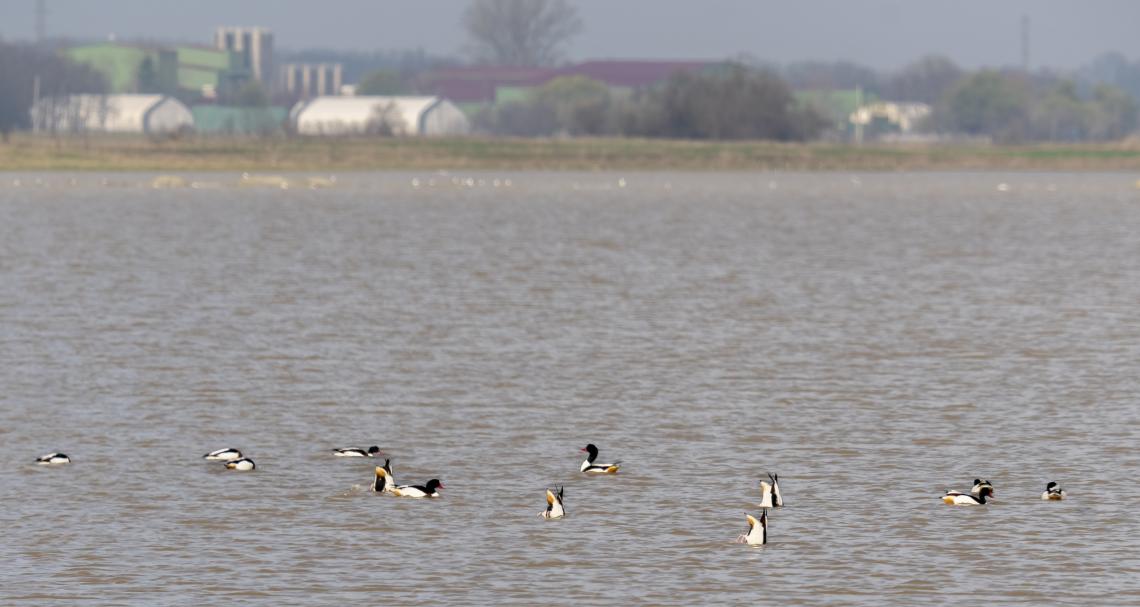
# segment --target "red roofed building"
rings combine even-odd
[[[555,77],[566,76],[582,76],[602,82],[612,87],[635,89],[647,87],[663,81],[678,72],[699,71],[717,63],[698,61],[647,61],[625,60],[595,60],[567,66],[556,70]]]
[[[422,93],[440,96],[467,108],[520,98],[525,91],[542,85],[558,77],[581,76],[604,83],[612,88],[631,90],[641,89],[661,82],[678,72],[697,71],[719,64],[715,62],[691,61],[596,60],[554,68],[478,66],[442,69],[422,75],[419,79],[417,88]]]

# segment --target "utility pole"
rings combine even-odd
[[[1030,65],[1030,19],[1028,15],[1023,15],[1021,19],[1021,65],[1023,73],[1028,73]]]
[[[35,32],[37,44],[43,44],[46,39],[46,23],[47,15],[46,0],[36,0],[35,19]]]

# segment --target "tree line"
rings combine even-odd
[[[623,136],[692,139],[768,139],[794,142],[828,136],[837,121],[826,110],[797,95],[796,91],[861,88],[867,99],[929,103],[934,111],[920,128],[924,132],[988,137],[998,142],[1119,140],[1137,131],[1140,64],[1116,55],[1106,55],[1071,73],[989,69],[966,71],[944,57],[927,56],[897,71],[884,73],[847,62],[808,62],[776,66],[745,58],[704,69],[675,74],[663,82],[643,90],[618,90],[583,77],[561,77],[534,89],[526,98],[485,108],[473,117],[479,132],[515,136]],[[0,43],[0,136],[6,140],[11,131],[29,127],[32,98],[107,92],[107,83],[98,71],[72,62],[45,46]],[[410,73],[382,70],[361,76],[361,94],[398,94],[415,93],[415,65],[426,71],[441,61],[414,54],[405,56]],[[268,102],[263,93],[241,89],[232,103],[261,106]]]
[[[75,94],[104,94],[108,85],[102,74],[87,66],[77,64],[67,60],[50,48],[36,45],[0,43],[0,139],[6,142],[13,130],[31,128],[30,110],[36,97],[44,98],[59,97]]]

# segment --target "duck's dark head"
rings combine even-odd
[[[369,447],[367,451],[368,454],[373,455],[373,456],[381,453],[380,449],[378,446],[374,445],[370,447]]]
[[[1058,483],[1054,481],[1050,481],[1047,485],[1046,489],[1047,491],[1051,491],[1057,487]]]
[[[992,485],[984,484],[981,488],[979,492],[979,497],[983,498],[987,497],[991,498],[994,497],[994,490]]]
[[[587,461],[591,462],[595,460],[598,454],[598,448],[593,444],[589,444],[580,450],[588,453]]]
[[[436,493],[438,489],[444,488],[444,485],[437,479],[431,479],[426,483],[425,488],[428,494]]]
[[[559,502],[562,502],[564,494],[564,486],[563,486],[561,487],[560,487],[557,494]]]

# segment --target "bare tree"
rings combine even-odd
[[[365,126],[365,133],[370,135],[391,136],[402,136],[408,134],[408,130],[406,122],[402,116],[396,103],[391,101],[375,105],[371,114]]]
[[[52,52],[33,45],[0,43],[0,141],[6,141],[11,130],[29,127],[37,111],[59,114],[64,108],[49,105],[47,109],[34,110],[32,106],[37,96],[42,100],[47,98],[62,97],[77,93],[104,93],[107,87],[104,77],[90,67],[73,63]]]
[[[564,45],[582,30],[582,23],[575,8],[565,0],[475,0],[465,11],[463,18],[475,55],[481,62],[502,65],[527,66],[552,65],[561,58]]]

